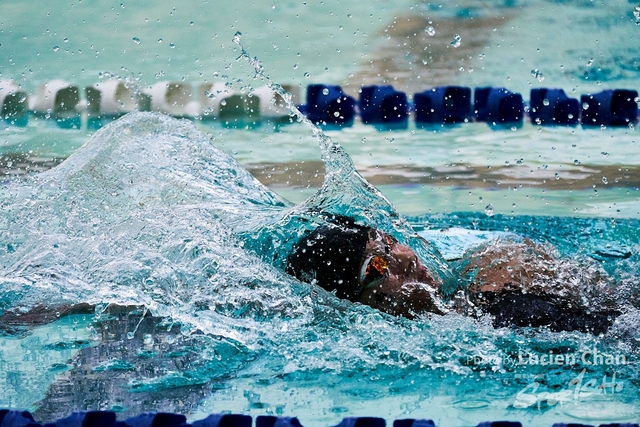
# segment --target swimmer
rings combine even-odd
[[[442,278],[427,268],[412,249],[400,243],[390,235],[374,228],[361,225],[344,216],[334,216],[297,242],[287,260],[286,272],[302,281],[317,285],[343,299],[367,305],[391,315],[412,318],[432,314],[443,315],[453,311],[475,317],[491,315],[494,326],[546,327],[553,331],[577,331],[598,334],[606,332],[620,312],[614,301],[607,299],[611,282],[596,269],[554,256],[549,249],[528,239],[505,237],[486,242],[469,250],[459,259],[450,262],[457,275],[460,289],[452,298],[444,294]],[[87,304],[47,307],[39,306],[27,313],[4,312],[0,316],[0,331],[13,333],[51,322],[64,315],[93,313],[94,307]]]
[[[447,302],[443,295],[441,279],[425,266],[410,247],[401,244],[391,236],[377,229],[360,225],[347,217],[335,216],[299,241],[288,259],[287,272],[300,280],[317,285],[341,298],[367,305],[393,315],[411,318],[429,313],[442,314],[452,311],[474,316],[490,314],[496,327],[512,325],[517,326],[547,327],[554,331],[579,331],[597,334],[606,332],[619,312],[613,303],[601,300],[596,309],[590,309],[587,296],[602,294],[608,283],[596,270],[579,272],[589,283],[573,283],[575,277],[558,277],[564,274],[571,275],[571,262],[557,259],[543,247],[527,239],[504,239],[491,242],[469,251],[455,266],[463,289]],[[558,279],[567,280],[564,286],[557,286]]]

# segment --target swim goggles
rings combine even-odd
[[[382,255],[370,255],[365,260],[362,266],[359,277],[359,282],[363,290],[368,288],[377,284],[387,275],[389,268],[389,262]],[[390,254],[392,248],[398,242],[394,238],[388,235],[384,235],[382,238],[385,244],[385,253]]]
[[[388,271],[389,265],[388,261],[380,255],[371,255],[364,262],[360,272],[359,282],[363,290],[368,288],[380,282],[384,278]]]

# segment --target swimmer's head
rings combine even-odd
[[[287,272],[303,281],[316,284],[340,297],[354,302],[358,301],[392,314],[410,317],[418,312],[439,312],[436,294],[440,291],[440,284],[421,262],[413,250],[407,246],[399,244],[393,237],[377,229],[360,225],[346,217],[337,216],[300,240],[289,257]]]
[[[373,229],[359,225],[345,217],[335,217],[330,221],[319,227],[298,242],[288,260],[287,272],[300,280],[310,283],[314,283],[331,292],[335,291],[338,297],[356,302],[363,287],[359,284],[360,264],[365,252],[369,236]]]

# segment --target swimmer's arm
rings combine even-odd
[[[37,305],[25,312],[11,309],[3,312],[0,316],[0,331],[4,332],[11,333],[17,330],[27,330],[53,322],[62,317],[74,314],[94,314],[95,306],[85,303],[80,304],[62,304],[46,306],[44,305]]]
[[[81,303],[77,304],[69,304],[37,305],[25,312],[14,309],[7,310],[0,314],[0,332],[11,333],[33,329],[33,328],[51,323],[63,317],[71,315],[80,314],[92,315],[95,314],[95,305],[87,303]],[[137,308],[134,306],[125,306],[109,304],[104,312],[108,314],[127,313]]]

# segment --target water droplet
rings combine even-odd
[[[293,68],[294,70],[298,68],[298,64],[297,63],[293,65]]]
[[[322,92],[325,96],[329,95],[329,91],[328,88],[324,88]]]
[[[591,60],[590,58],[586,64],[587,66],[591,66],[593,63],[593,58],[591,58]]]
[[[452,46],[456,48],[460,46],[461,44],[461,36],[457,34],[455,34],[451,43]]]
[[[242,35],[243,34],[239,31],[237,32],[236,32],[232,40],[235,44],[240,44],[241,39]]]
[[[485,214],[490,217],[492,217],[494,214],[494,209],[492,205],[490,204],[488,204],[485,208]]]
[[[64,43],[67,43],[68,42],[68,38],[65,37],[63,40]]]
[[[309,78],[310,76],[311,75],[307,72],[306,72],[302,75],[306,78]]]
[[[435,28],[433,26],[429,26],[425,28],[425,32],[430,36],[434,36],[436,32],[435,33]]]
[[[227,104],[226,100],[222,100],[220,103],[220,105],[224,106],[228,105]]]
[[[561,179],[560,178],[559,174],[557,172],[554,174],[554,178],[557,180]]]
[[[545,106],[549,106],[550,105],[550,101],[549,100],[545,98],[543,101],[543,105]]]
[[[174,43],[170,43],[169,46],[169,47],[173,49],[174,47],[175,49],[175,44]]]
[[[141,42],[141,40],[137,37],[133,37],[133,39],[132,39],[136,44],[140,44]]]
[[[607,185],[608,184],[608,180],[606,176],[603,176],[602,179],[603,184]]]
[[[544,77],[545,78],[543,74],[540,70],[536,69],[532,70],[531,71],[531,76],[535,78],[540,82],[544,81]]]
[[[640,5],[634,8],[634,12],[633,13],[636,20],[636,25],[640,25]]]
[[[58,47],[57,45],[53,47],[54,52],[60,51],[59,50],[59,45]]]
[[[161,39],[160,37],[158,40],[158,43],[162,43],[163,41],[162,37]]]
[[[340,115],[341,114],[337,111],[333,113],[334,117],[339,117]]]
[[[585,101],[582,105],[582,109],[584,110],[588,110],[589,108],[589,104],[586,102]]]
[[[127,335],[127,339],[131,340],[132,339],[134,338],[134,333],[132,332],[128,332]]]

